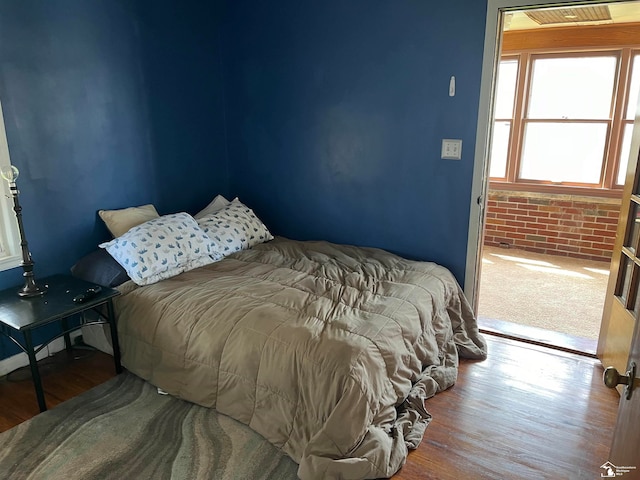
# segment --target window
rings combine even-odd
[[[518,71],[518,58],[503,60],[500,64],[497,87],[495,107],[495,117],[490,167],[490,176],[504,178],[506,173],[509,144],[513,121],[516,86]]]
[[[572,187],[620,190],[624,182],[629,153],[638,92],[640,88],[640,52],[628,48],[604,52],[554,53],[523,53],[503,58],[499,66],[497,83],[490,171],[491,182],[529,185],[531,190],[545,190]]]
[[[635,112],[638,101],[638,94],[640,90],[640,54],[635,54],[633,59],[627,105],[623,122],[622,138],[620,160],[616,183],[619,185],[624,185],[626,172],[630,151],[632,134]]]
[[[7,270],[19,266],[22,260],[19,234],[17,222],[15,214],[13,210],[13,201],[9,190],[8,183],[0,177],[0,271]],[[0,107],[0,168],[4,166],[10,165],[10,159],[1,106]]]

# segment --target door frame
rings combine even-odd
[[[486,20],[478,121],[477,125],[471,195],[464,291],[475,313],[477,313],[483,238],[487,200],[489,161],[489,150],[493,126],[493,99],[495,91],[495,83],[501,48],[502,33],[501,29],[503,14],[515,10],[535,9],[545,7],[558,7],[567,6],[621,3],[630,0],[581,0],[577,1],[523,0],[488,0]]]

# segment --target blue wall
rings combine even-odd
[[[68,272],[71,264],[110,236],[97,215],[97,210],[152,203],[162,212],[201,208],[227,186],[220,63],[216,53],[220,36],[213,20],[214,6],[206,13],[176,2],[132,2],[125,0],[22,0],[0,2],[0,93],[12,163],[20,169],[19,188],[29,246],[35,260],[37,279],[53,273]],[[0,289],[22,284],[21,268],[0,272]],[[0,359],[17,352],[17,348],[3,338],[0,342]],[[47,337],[52,328],[35,337],[38,342]]]
[[[156,169],[152,160],[144,89],[134,23],[126,1],[105,0],[101,1],[61,0],[46,2],[39,0],[0,2],[0,94],[12,163],[20,169],[19,186],[26,232],[39,276],[67,271],[76,259],[105,238],[106,231],[97,221],[96,210],[148,202],[155,199]],[[0,273],[0,286],[11,286],[21,274],[20,269]]]
[[[485,2],[461,0],[437,4],[423,0],[351,0],[347,1],[185,0],[25,0],[0,2],[0,92],[12,162],[22,170],[19,185],[27,234],[39,277],[68,270],[75,261],[109,236],[95,211],[153,202],[161,213],[199,210],[216,194],[237,195],[256,210],[274,233],[300,239],[318,239],[381,247],[411,258],[434,260],[448,267],[463,283],[484,32]],[[440,160],[441,138],[460,138],[464,141],[462,162]],[[21,284],[20,268],[0,273],[0,288]],[[449,76],[457,76],[457,96],[448,97]],[[0,359],[16,352],[14,348],[0,341]]]
[[[39,0],[0,2],[0,94],[12,163],[20,169],[18,184],[26,233],[36,266],[37,277],[68,271],[73,262],[104,239],[107,232],[97,220],[97,209],[145,203],[155,200],[156,170],[152,160],[144,90],[134,23],[127,1],[105,0],[101,1],[61,0],[46,2]],[[21,284],[21,268],[0,272],[0,289]],[[17,352],[15,347],[4,339],[0,345],[0,358]]]
[[[220,0],[201,1],[197,0],[138,0],[137,13],[143,47],[142,56],[145,69],[146,88],[150,109],[151,130],[153,135],[153,159],[156,170],[157,192],[156,206],[161,213],[184,211],[196,212],[206,206],[216,194],[228,194],[229,175],[227,165],[226,148],[221,24],[224,17],[224,3]]]
[[[227,22],[227,103],[231,189],[251,205],[275,233],[299,239],[320,239],[381,247],[408,257],[436,261],[450,268],[462,284],[464,276],[475,136],[480,85],[486,3],[472,0],[443,2],[408,0],[330,0],[321,2],[289,0],[275,2],[239,0],[229,2]],[[463,139],[462,161],[440,160],[441,138]],[[457,96],[448,97],[449,76],[457,77]]]

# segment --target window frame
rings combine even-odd
[[[22,264],[22,256],[20,235],[16,216],[13,209],[14,205],[9,187],[8,182],[0,177],[0,245],[5,247],[6,252],[2,252],[1,246],[0,249],[0,271],[4,271],[18,267]],[[0,102],[0,168],[11,165],[2,107]]]
[[[494,125],[499,122],[511,122],[511,127],[505,173],[505,177],[490,177],[490,188],[495,189],[510,190],[612,197],[621,197],[624,185],[616,184],[621,161],[620,157],[625,125],[634,123],[625,117],[629,99],[633,60],[635,55],[640,55],[640,44],[632,46],[616,46],[573,48],[548,48],[526,49],[503,52],[499,61],[518,59],[518,69],[512,119],[494,118]],[[605,55],[615,56],[617,61],[612,98],[610,116],[608,120],[563,119],[554,119],[553,122],[582,123],[607,123],[607,134],[599,184],[588,184],[576,182],[565,182],[555,183],[550,181],[523,179],[519,177],[523,151],[525,128],[527,123],[540,122],[548,122],[553,119],[530,119],[525,116],[529,106],[531,90],[533,61],[539,58],[574,58]]]

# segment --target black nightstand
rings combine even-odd
[[[116,373],[121,373],[120,353],[112,300],[121,293],[114,289],[103,287],[95,295],[87,295],[83,301],[74,301],[74,297],[85,293],[95,285],[68,275],[58,275],[39,280],[39,284],[48,285],[48,291],[42,296],[26,298],[17,295],[18,287],[0,291],[0,332],[19,346],[28,356],[38,404],[41,412],[47,409],[36,357],[36,354],[52,341],[64,335],[66,351],[71,351],[70,333],[83,325],[108,323],[110,327]],[[35,350],[32,338],[32,331],[42,326],[59,321],[62,332],[44,343]],[[67,318],[80,313],[81,325],[69,328]],[[100,316],[100,320],[87,321],[84,314],[89,310],[95,310]],[[17,338],[20,331],[22,333],[21,338]]]

